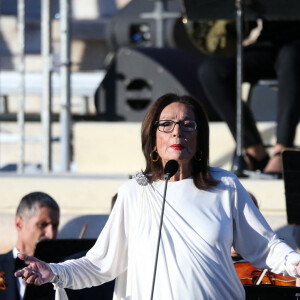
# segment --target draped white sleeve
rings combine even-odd
[[[126,207],[126,193],[121,192],[107,222],[95,244],[88,252],[85,257],[74,260],[70,260],[57,264],[50,264],[51,269],[55,274],[59,274],[59,279],[58,283],[54,285],[56,290],[56,300],[64,300],[68,298],[63,288],[80,289],[99,285],[114,279],[122,273],[126,274],[127,263],[128,231],[129,222]],[[120,276],[121,281],[122,276]]]
[[[300,255],[289,246],[274,233],[260,212],[256,207],[246,191],[238,180],[235,178],[234,183],[236,192],[234,196],[233,208],[234,225],[234,236],[233,243],[236,250],[241,254],[243,258],[251,262],[255,266],[259,268],[267,268],[277,274],[282,273],[285,275],[296,276],[295,267],[300,260]]]

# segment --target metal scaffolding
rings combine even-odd
[[[42,103],[42,109],[41,113],[43,140],[43,151],[42,168],[44,172],[48,172],[52,169],[52,165],[51,136],[52,138],[51,129],[51,106],[52,102],[51,95],[51,69],[52,71],[51,59],[51,0],[42,0],[41,3],[41,46],[43,65],[43,80]]]
[[[70,101],[70,39],[69,30],[70,24],[69,20],[70,10],[70,0],[60,0],[60,16],[61,20],[60,27],[61,49],[60,47],[61,55],[61,66],[60,70],[61,78],[61,109],[60,113],[61,133],[61,171],[70,171],[70,151],[71,147],[70,142],[70,128],[71,124]]]
[[[61,90],[60,94],[61,98],[60,124],[61,128],[61,136],[60,140],[61,144],[61,171],[70,171],[70,133],[71,119],[70,96],[70,36],[69,32],[70,6],[70,0],[60,0],[59,4],[60,6],[60,54],[61,62],[59,63],[61,80]],[[41,116],[42,126],[42,137],[43,149],[42,168],[44,172],[49,172],[52,168],[51,133],[51,74],[53,66],[52,62],[51,43],[51,0],[41,0],[41,43],[43,67],[43,79],[42,102]],[[19,63],[19,105],[17,118],[19,133],[19,145],[18,173],[24,173],[25,159],[25,4],[25,0],[18,0],[18,6],[17,10],[18,20]]]
[[[18,17],[18,29],[19,61],[19,70],[18,68],[19,74],[19,106],[17,118],[18,123],[19,135],[19,158],[18,165],[17,169],[19,173],[24,173],[25,157],[25,98],[25,0],[18,0],[18,5],[17,9]]]

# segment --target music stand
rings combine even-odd
[[[243,158],[243,144],[242,140],[243,134],[242,117],[243,113],[242,108],[242,99],[241,94],[243,78],[243,70],[242,66],[243,56],[242,40],[243,24],[243,20],[255,20],[259,18],[269,20],[285,20],[300,19],[300,0],[288,0],[284,1],[280,0],[199,0],[184,0],[187,18],[191,20],[202,20],[223,19],[236,20],[237,42],[237,66],[236,70],[237,78],[237,86],[236,101],[237,105],[236,124],[236,153],[232,165],[232,172],[241,178],[246,176],[243,171],[246,169],[246,164]]]
[[[97,239],[57,239],[53,240],[43,240],[38,243],[36,247],[34,255],[35,257],[48,263],[56,263],[64,261],[66,257],[70,256],[74,254],[85,250],[89,250],[95,243]]]
[[[300,295],[300,287],[288,286],[281,286],[262,284],[264,285],[244,285],[244,287],[246,294],[246,300],[263,300],[276,299],[293,300],[297,300]]]
[[[299,0],[284,0],[286,1],[278,0],[242,0],[244,20],[256,20],[258,17],[266,20],[297,20],[300,16],[300,5]],[[214,20],[219,19],[236,20],[236,7],[235,0],[184,0],[185,11],[188,19],[191,20]]]
[[[287,218],[288,224],[293,225],[300,225],[300,188],[299,184],[300,180],[300,150],[285,150],[282,154],[283,174],[285,193],[286,204]]]

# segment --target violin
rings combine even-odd
[[[237,273],[240,280],[243,285],[253,285],[266,284],[278,286],[296,286],[296,278],[287,275],[277,274],[271,272],[266,269],[261,269],[254,267],[251,263],[247,262],[236,262],[234,265]]]
[[[5,273],[4,272],[0,272],[0,288],[1,290],[5,290],[7,286],[5,277],[4,276]]]

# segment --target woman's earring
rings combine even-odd
[[[202,152],[198,153],[197,152],[194,156],[194,159],[197,161],[201,161],[202,159]]]
[[[157,162],[159,159],[159,157],[156,146],[155,146],[151,153],[150,152],[150,157],[153,162]],[[155,157],[152,156],[156,155],[155,156]]]

